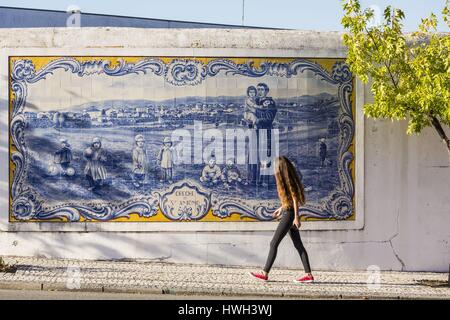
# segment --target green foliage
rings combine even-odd
[[[380,26],[369,26],[374,13],[371,9],[362,10],[358,0],[343,0],[344,15],[341,22],[347,32],[343,38],[344,43],[348,48],[347,62],[352,72],[365,83],[371,82],[371,90],[374,96],[374,103],[364,105],[364,112],[369,117],[390,119],[395,120],[408,119],[408,133],[419,133],[424,127],[433,126],[439,131],[436,127],[443,123],[450,127],[450,35],[437,33],[437,17],[433,14],[429,17],[421,21],[417,32],[410,35],[402,34],[402,21],[405,16],[402,10],[388,6],[384,11],[384,18]],[[444,22],[450,27],[449,0],[446,1],[442,14]],[[441,138],[449,145],[445,133],[440,132]]]

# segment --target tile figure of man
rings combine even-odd
[[[88,190],[93,191],[97,190],[101,186],[103,185],[107,177],[107,171],[104,165],[107,161],[106,152],[102,148],[101,140],[97,137],[93,138],[91,146],[87,148],[84,152],[84,157],[87,161],[87,163],[84,172],[89,183],[89,187]]]
[[[322,167],[324,167],[326,161],[327,155],[327,146],[324,138],[321,138],[319,141],[319,155],[321,166]]]
[[[275,177],[272,173],[274,169],[271,169],[272,163],[272,161],[262,160],[260,163],[260,174],[258,180],[258,185],[260,185],[263,187],[267,187],[276,184]]]
[[[253,158],[258,161],[255,163],[250,163],[250,155],[247,156],[248,161],[247,170],[249,183],[254,184],[258,184],[262,183],[260,176],[261,166],[260,151],[260,134],[266,134],[267,147],[265,151],[267,157],[272,158],[271,143],[272,133],[271,131],[273,122],[276,116],[277,112],[276,104],[272,97],[268,97],[269,87],[264,83],[258,83],[257,88],[256,105],[255,110],[256,120],[254,127],[256,130],[256,150],[249,150],[255,154]]]

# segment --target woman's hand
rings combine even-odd
[[[281,215],[281,211],[282,207],[279,208],[273,212],[272,216],[275,218],[277,218]]]
[[[299,219],[297,218],[295,218],[293,224],[297,229],[299,229],[301,225],[301,223]]]

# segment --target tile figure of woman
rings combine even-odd
[[[106,152],[102,148],[101,140],[97,137],[93,138],[91,146],[87,148],[84,152],[84,157],[87,161],[87,163],[84,172],[89,183],[89,187],[88,190],[92,191],[96,190],[103,185],[105,180],[107,177],[107,171],[104,165],[107,161]]]

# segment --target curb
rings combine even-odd
[[[327,294],[312,294],[274,292],[235,291],[231,290],[222,291],[214,290],[209,290],[205,288],[185,288],[151,287],[147,288],[141,287],[132,288],[113,286],[91,285],[83,286],[79,289],[73,289],[69,288],[63,283],[44,283],[32,282],[10,281],[2,281],[0,284],[0,289],[9,290],[55,291],[76,292],[116,293],[139,294],[149,294],[193,296],[200,295],[211,296],[212,301],[216,297],[260,297],[264,299],[270,298],[279,299],[321,299],[344,300],[352,300],[356,299],[363,300],[406,300],[413,299],[428,300],[432,299],[439,300],[448,300],[449,296],[415,296],[409,295],[399,296],[395,294],[376,294],[362,295],[357,293]]]

